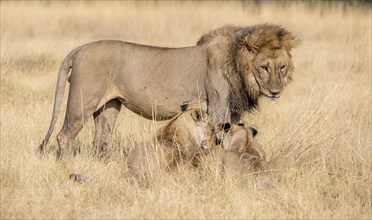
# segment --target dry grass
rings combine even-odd
[[[162,2],[156,3],[146,2],[136,3],[124,2],[1,2],[1,155],[0,174],[1,198],[0,219],[43,218],[95,218],[186,218],[190,219],[209,218],[329,218],[372,219],[371,160],[371,47],[371,7],[364,10],[336,6],[324,9],[318,7],[310,8],[299,3],[284,6],[276,5],[264,5],[260,8],[235,2],[202,3]],[[119,178],[123,167],[122,161],[130,148],[162,124],[145,120],[125,110],[120,114],[113,140],[114,154],[110,163],[106,165],[92,157],[93,122],[89,121],[88,126],[78,135],[77,144],[81,144],[82,154],[64,163],[57,163],[52,152],[45,159],[39,159],[34,152],[46,133],[51,115],[57,71],[62,60],[69,51],[80,44],[100,39],[117,39],[153,45],[177,47],[193,45],[203,33],[225,24],[248,25],[265,22],[281,24],[304,40],[293,54],[296,67],[295,79],[278,102],[261,100],[261,110],[244,118],[259,129],[259,141],[264,145],[268,155],[282,154],[287,155],[291,166],[274,189],[259,189],[252,178],[246,184],[220,179],[214,172],[215,165],[211,163],[201,170],[188,170],[176,175],[155,176],[139,183],[132,183]],[[68,174],[77,172],[92,176],[94,180],[85,184],[74,184],[68,178]],[[57,143],[52,136],[51,149]],[[61,127],[62,120],[58,120],[57,129]]]

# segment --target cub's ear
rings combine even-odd
[[[226,132],[228,132],[231,127],[231,124],[229,123],[223,123],[219,125],[219,128],[225,131]]]
[[[202,118],[200,110],[196,109],[192,109],[191,112],[191,117],[192,117],[194,121],[198,122],[201,121]]]
[[[184,112],[188,109],[189,105],[187,102],[185,102],[181,104],[180,107],[182,112]]]
[[[251,127],[248,128],[248,129],[251,133],[254,138],[256,136],[258,132],[255,128]]]
[[[250,153],[243,153],[240,157],[241,160],[248,160],[248,161],[260,159],[257,155]]]

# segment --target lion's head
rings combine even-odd
[[[214,126],[209,116],[202,110],[194,107],[190,108],[185,107],[182,112],[176,116],[163,127],[157,130],[156,137],[155,139],[146,141],[132,149],[129,153],[127,160],[127,164],[129,172],[136,175],[144,172],[150,171],[152,172],[159,168],[169,171],[173,170],[180,165],[185,163],[197,167],[201,162],[200,157],[202,153],[207,152],[203,150],[214,147],[216,143],[214,131]]]
[[[258,88],[260,94],[274,100],[280,97],[283,90],[292,79],[294,68],[291,58],[291,50],[297,45],[299,41],[293,37],[291,33],[279,26],[273,25],[259,25],[251,28],[251,30],[247,29],[243,29],[237,36],[238,46],[238,52],[241,56],[239,62],[245,67],[240,71],[246,73],[242,75],[249,87]]]
[[[255,138],[258,132],[255,128],[251,127],[246,128],[243,124],[234,124],[230,125],[230,123],[226,123],[218,126],[223,130],[223,135],[221,145],[225,151],[232,152],[236,153],[240,155],[244,153],[253,153],[263,158],[265,157],[265,153],[262,150]]]
[[[203,149],[208,149],[214,147],[216,144],[216,136],[214,133],[214,125],[211,119],[207,114],[207,113],[202,110],[198,108],[192,108],[189,113],[191,117],[192,121],[190,119],[190,123],[186,123],[186,125],[199,146]]]
[[[168,124],[162,132],[161,139],[170,139],[177,144],[183,147],[187,146],[191,146],[195,147],[201,150],[205,149],[212,148],[216,145],[216,136],[214,133],[215,128],[213,123],[211,119],[206,112],[199,108],[193,107],[186,107],[182,112],[171,121]],[[192,149],[186,149],[190,151]]]
[[[222,68],[225,75],[231,86],[230,102],[233,108],[239,112],[248,108],[254,108],[258,103],[258,98],[262,95],[272,100],[279,99],[283,90],[292,79],[294,68],[291,58],[291,50],[300,42],[293,35],[281,26],[275,25],[264,24],[247,27],[242,27],[228,26],[217,29],[201,37],[197,44],[200,46],[207,45],[212,51],[215,44],[219,51],[222,47],[220,42],[227,42],[225,48],[226,52],[224,53],[225,59]],[[219,44],[214,43],[219,41]]]

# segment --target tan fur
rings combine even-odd
[[[56,157],[61,158],[65,151],[69,150],[70,143],[80,131],[90,116],[94,115],[97,129],[102,129],[96,132],[95,144],[98,149],[109,152],[111,137],[117,115],[122,104],[132,111],[146,118],[159,120],[168,119],[176,115],[179,109],[179,105],[185,102],[201,105],[210,116],[215,124],[227,121],[238,121],[243,112],[257,106],[259,97],[263,95],[272,99],[278,98],[286,85],[292,78],[294,68],[291,59],[290,51],[299,42],[287,31],[278,25],[258,25],[250,27],[240,27],[228,26],[217,29],[203,36],[196,46],[181,48],[162,48],[142,45],[119,41],[102,41],[90,43],[77,48],[68,54],[61,66],[58,78],[52,120],[47,135],[38,149],[43,152],[56,123],[61,106],[65,86],[70,69],[70,88],[65,121],[62,129],[57,138],[59,146]]]
[[[130,152],[126,160],[127,169],[123,169],[125,177],[143,177],[144,175],[151,174],[160,170],[165,171],[174,171],[182,165],[196,167],[200,164],[201,157],[204,156],[214,149],[216,144],[216,136],[214,132],[214,126],[209,116],[201,109],[192,107],[187,110],[174,117],[171,121],[157,131],[155,137],[134,147]],[[70,179],[76,182],[83,182],[91,180],[90,177],[79,174],[71,174]]]
[[[184,112],[172,120],[165,126],[158,131],[155,139],[148,141],[137,146],[130,151],[127,160],[128,169],[131,174],[140,175],[153,172],[159,169],[170,171],[174,170],[182,164],[197,167],[200,162],[200,156],[208,149],[215,147],[216,138],[213,132],[214,126],[209,116],[203,111],[197,108],[192,108]]]
[[[232,90],[230,96],[230,103],[232,110],[240,115],[242,111],[258,106],[258,98],[263,95],[271,99],[276,99],[280,97],[282,91],[293,78],[294,66],[291,60],[291,50],[301,42],[289,32],[280,26],[265,24],[248,27],[225,26],[209,33],[205,35],[198,41],[198,45],[208,46],[210,55],[208,57],[216,61],[209,60],[210,63],[216,63],[220,65],[220,69],[223,69],[224,77],[228,80]],[[262,68],[266,66],[268,71]]]
[[[246,174],[253,173],[258,173],[272,169],[274,164],[266,160],[266,156],[264,151],[258,142],[254,137],[251,129],[243,126],[237,125],[232,125],[230,129],[225,134],[223,138],[222,145],[225,151],[222,157],[221,165],[222,170],[227,176],[232,177],[240,177]]]

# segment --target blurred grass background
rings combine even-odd
[[[371,1],[346,1],[342,2],[314,1],[247,2],[243,1],[204,2],[196,1],[179,2],[79,1],[1,1],[1,78],[0,219],[46,218],[54,219],[89,218],[189,218],[239,219],[256,218],[298,218],[371,219],[372,196],[371,191],[371,70]],[[293,51],[293,59],[296,69],[294,81],[285,91],[281,99],[273,102],[262,98],[260,110],[246,115],[245,120],[259,129],[258,138],[270,157],[277,154],[288,156],[291,166],[274,189],[259,189],[253,177],[245,184],[220,179],[215,172],[217,159],[213,159],[200,170],[191,170],[175,175],[155,176],[139,184],[126,181],[119,177],[124,165],[123,160],[131,147],[148,136],[165,122],[152,122],[123,109],[119,117],[113,140],[114,155],[108,165],[92,158],[94,125],[92,119],[78,136],[76,144],[82,147],[81,154],[65,163],[56,163],[55,158],[55,136],[61,127],[64,115],[61,114],[50,144],[50,151],[46,158],[40,160],[34,152],[47,131],[51,117],[57,72],[65,55],[75,47],[88,42],[105,39],[117,39],[138,43],[169,47],[193,46],[202,34],[226,24],[246,26],[259,23],[273,23],[282,25],[301,39],[303,43]],[[74,184],[68,178],[69,173],[82,173],[93,177],[94,181],[84,184]]]

